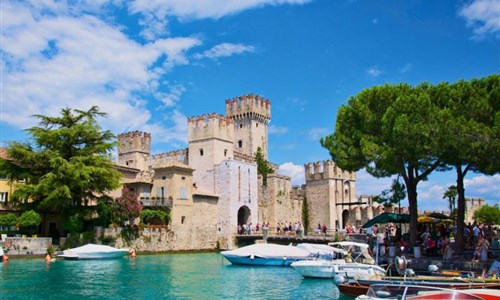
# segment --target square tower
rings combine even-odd
[[[249,156],[254,157],[258,147],[262,149],[264,159],[268,160],[268,124],[271,118],[271,101],[254,94],[250,94],[226,100],[226,116],[232,119],[234,123],[234,151],[242,153]]]

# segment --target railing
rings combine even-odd
[[[148,198],[141,198],[140,200],[142,205],[145,206],[161,206],[172,207],[173,203],[173,200],[168,198],[162,197],[151,198],[147,197]]]

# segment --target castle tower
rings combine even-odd
[[[139,169],[144,171],[149,169],[149,163],[151,140],[151,135],[148,133],[136,131],[132,132],[124,133],[118,135],[118,164],[129,167]]]
[[[207,171],[213,170],[215,165],[220,164],[223,160],[234,159],[233,148],[234,129],[233,122],[230,118],[213,113],[206,115],[202,115],[188,118],[188,142],[189,146],[188,155],[189,166],[195,170],[193,174],[193,180],[197,187],[207,191],[213,191],[214,187],[213,180],[213,176],[206,176]]]
[[[356,189],[355,185],[356,179],[356,173],[344,171],[337,166],[333,161],[327,161],[309,163],[305,165],[306,191],[306,196],[312,208],[312,217],[311,224],[324,223],[330,229],[339,229],[344,228],[349,218],[349,210],[353,204],[359,202],[356,198]]]
[[[271,101],[263,98],[257,95],[250,94],[231,99],[226,100],[226,116],[230,118],[234,121],[234,150],[250,156],[254,157],[258,147],[262,149],[264,159],[268,160],[268,124],[271,118]]]

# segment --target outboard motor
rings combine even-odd
[[[339,284],[345,283],[346,281],[346,277],[342,275],[335,275],[334,278],[334,283],[338,285]]]

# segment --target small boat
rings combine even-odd
[[[446,288],[456,290],[478,290],[484,291],[484,294],[500,294],[500,290],[494,290],[499,288],[500,288],[499,284],[490,282],[491,283],[472,282],[474,283],[458,282],[452,282],[448,283],[444,282],[428,282],[430,281],[414,282],[409,281],[405,282],[386,282],[373,284],[363,283],[355,280],[351,281],[337,284],[339,290],[343,295],[354,297],[366,294],[372,285],[388,285],[401,286],[411,284],[421,286],[441,288]],[[488,290],[493,290],[492,293]]]
[[[131,251],[128,249],[119,249],[114,247],[103,245],[91,244],[87,244],[83,246],[65,250],[61,253],[56,255],[58,257],[68,259],[105,259],[118,258],[123,257]]]
[[[444,299],[480,300],[498,300],[500,297],[500,291],[490,290],[494,292],[483,292],[483,290],[478,290],[474,289],[470,290],[460,290],[434,287],[418,285],[395,285],[375,284],[370,286],[366,294],[358,296],[354,299],[359,300],[397,299],[405,300]]]
[[[373,264],[373,260],[368,251],[368,244],[346,241],[340,242],[329,243],[330,250],[334,253],[333,257],[339,258],[327,260],[323,259],[298,261],[291,264],[291,265],[298,273],[304,277],[317,278],[335,278],[336,276],[355,277],[369,277],[377,274],[382,275],[386,275],[386,270],[379,266]]]
[[[264,243],[265,244],[255,244],[228,251],[222,251],[220,254],[233,264],[246,265],[280,266],[288,266],[295,261],[310,259],[310,254],[308,251],[289,245],[268,244]]]

